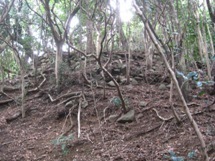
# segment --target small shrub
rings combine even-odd
[[[53,140],[52,139],[52,144],[54,144],[56,146],[61,146],[61,148],[63,155],[67,155],[69,151],[68,147],[67,146],[68,141],[71,141],[73,138],[73,134],[69,134],[71,135],[65,136],[60,135],[57,139]]]
[[[187,155],[187,156],[188,157],[178,156],[177,157],[176,153],[171,150],[168,151],[169,155],[164,155],[164,158],[169,159],[172,161],[185,161],[186,159],[187,158],[187,161],[191,160],[196,159],[197,155],[195,151],[190,151]]]
[[[114,97],[109,101],[116,107],[121,107],[122,103],[119,97]],[[129,103],[128,99],[125,98],[124,100],[126,105],[126,109],[129,109]]]
[[[109,101],[113,104],[115,105],[113,106],[120,107],[121,105],[121,101],[119,97],[115,97],[113,98]]]

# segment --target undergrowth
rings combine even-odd
[[[69,134],[71,135],[65,136],[61,135],[57,138],[53,140],[52,139],[52,144],[56,146],[60,146],[62,151],[63,155],[67,155],[69,152],[68,146],[67,145],[69,141],[70,141],[74,138],[73,135],[74,134]]]

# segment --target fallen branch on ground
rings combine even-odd
[[[17,100],[10,96],[6,93],[3,91],[1,91],[1,93],[11,99],[18,104]]]
[[[0,101],[0,105],[2,105],[15,101],[12,99],[8,99],[6,100]]]
[[[39,86],[31,90],[28,90],[27,93],[38,91],[41,87],[46,81],[47,80],[44,74],[40,73],[44,79],[43,80],[39,85]]]
[[[22,88],[20,87],[16,87],[4,86],[2,89],[2,91],[7,92],[13,92],[17,90],[20,90]]]

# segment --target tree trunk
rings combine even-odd
[[[95,49],[93,41],[93,22],[91,20],[87,20],[86,27],[87,25],[87,40],[86,53],[89,54],[87,53],[92,54],[95,50]]]
[[[120,16],[120,5],[119,0],[117,0],[116,3],[117,8],[116,9],[116,19],[117,29],[120,36],[120,40],[122,45],[122,49],[126,49],[124,50],[128,51],[128,47],[129,49],[128,44],[128,43],[122,27],[122,22]]]
[[[62,49],[63,43],[62,42],[58,42],[57,44],[56,42],[57,50],[56,54],[55,67],[55,72],[56,82],[56,86],[59,87],[60,83],[60,73],[59,73],[62,61]]]

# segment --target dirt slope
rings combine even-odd
[[[105,100],[103,97],[103,88],[86,86],[78,79],[78,75],[74,73],[67,73],[67,81],[57,93],[53,87],[53,72],[50,72],[45,75],[46,81],[39,90],[27,94],[25,106],[27,110],[27,114],[26,118],[19,117],[11,121],[6,121],[19,111],[21,105],[13,101],[0,105],[0,161],[90,161],[162,161],[180,159],[191,161],[203,161],[199,141],[196,136],[194,131],[189,122],[182,109],[182,106],[175,93],[174,101],[174,105],[180,115],[182,120],[181,124],[177,124],[173,116],[169,101],[169,86],[164,77],[155,78],[156,74],[148,76],[148,80],[141,78],[141,72],[138,79],[137,75],[131,76],[137,80],[129,85],[121,85],[122,92],[128,108],[135,111],[135,120],[125,123],[119,123],[113,118],[121,113],[121,109],[112,101],[117,97],[117,93],[114,87],[107,86]],[[202,96],[193,97],[189,105],[190,109],[202,132],[208,146],[211,161],[215,160],[215,104],[205,110],[206,106],[213,102],[213,97],[206,94]],[[20,94],[20,90],[14,90],[10,92],[1,93],[0,101],[7,100],[9,95],[15,101]],[[80,136],[78,139],[78,123],[77,119],[80,98],[82,98],[82,104],[80,114]],[[66,94],[74,93],[72,101],[67,107],[65,100],[72,97],[60,97]],[[132,71],[139,71],[139,66],[133,66]],[[192,90],[191,96],[195,95],[200,91],[196,90]],[[42,76],[38,78],[39,85],[43,80]],[[28,82],[32,82],[35,80],[29,77]],[[36,88],[29,85],[29,90]],[[160,87],[161,84],[165,85],[165,89]],[[8,86],[12,86],[11,82],[8,81]],[[154,81],[155,79],[163,82]],[[83,96],[79,97],[80,92]],[[102,80],[97,82],[101,84]],[[56,99],[54,102],[51,98]],[[60,137],[62,133],[64,137]],[[69,111],[70,115],[67,115]]]

